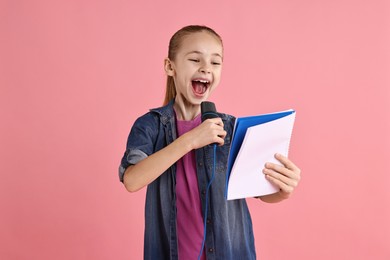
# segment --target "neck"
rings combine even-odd
[[[200,105],[187,103],[185,102],[180,102],[176,99],[174,104],[174,108],[176,113],[177,118],[180,120],[184,120],[188,121],[193,119],[198,115],[200,114]]]

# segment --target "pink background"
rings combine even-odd
[[[257,252],[260,259],[390,259],[390,156],[390,3],[384,0],[355,0],[241,1],[164,1],[72,0],[54,1],[0,0],[0,174],[0,259],[141,259],[143,248],[143,213],[145,189],[135,194],[128,194],[118,179],[117,169],[130,127],[137,117],[162,103],[165,83],[163,64],[170,35],[186,24],[206,24],[216,29],[225,41],[225,62],[222,82],[212,98],[219,110],[239,116],[271,112],[292,108],[297,110],[297,118],[289,155],[302,169],[302,180],[294,196],[288,201],[275,205],[265,204],[253,199],[248,200],[254,223]]]

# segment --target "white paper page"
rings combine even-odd
[[[262,171],[266,162],[271,162],[281,164],[274,157],[275,152],[287,156],[295,117],[295,113],[273,121],[248,128],[243,143],[232,168],[228,184],[227,200],[266,195],[277,192],[279,189],[272,185],[265,177]]]

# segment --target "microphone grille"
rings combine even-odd
[[[206,120],[206,119],[215,118],[219,117],[217,113],[215,105],[213,102],[205,101],[201,103],[201,120],[202,122]]]

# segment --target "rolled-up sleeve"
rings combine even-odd
[[[131,165],[135,165],[140,161],[144,159],[154,152],[154,146],[156,134],[158,130],[155,117],[149,113],[137,119],[132,127],[127,141],[126,150],[121,160],[119,167],[119,178],[121,182],[123,182],[124,174],[127,168]]]
[[[143,152],[143,151],[135,149],[129,149],[128,151],[127,149],[121,161],[121,163],[119,167],[119,177],[121,182],[123,182],[123,180],[124,174],[126,170],[130,165],[134,165],[140,161],[146,158],[148,155]]]

